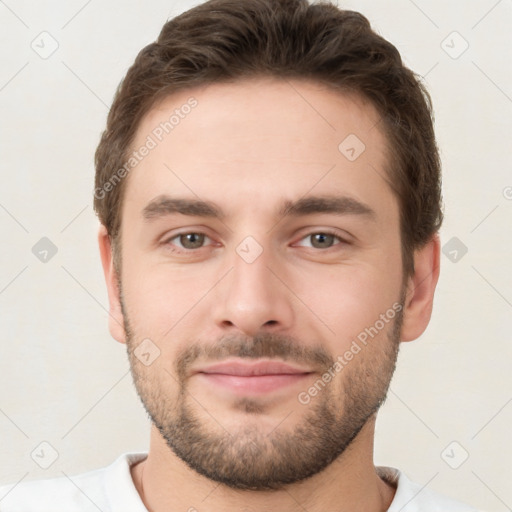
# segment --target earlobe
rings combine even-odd
[[[117,273],[114,267],[112,248],[110,237],[105,226],[101,225],[98,234],[98,240],[100,253],[107,289],[109,301],[109,329],[112,337],[121,343],[126,343],[126,335],[124,327],[124,320],[121,306],[120,293]]]
[[[432,312],[434,294],[438,280],[440,271],[440,242],[438,234],[435,234],[429,242],[423,247],[415,252],[414,257],[415,270],[413,275],[408,280],[404,309],[403,323],[402,327],[401,336],[401,341],[411,341],[417,339],[426,329],[430,320]]]

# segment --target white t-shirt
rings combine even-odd
[[[131,475],[130,466],[146,458],[147,453],[126,453],[119,456],[110,466],[69,477],[65,476],[21,482],[16,485],[0,486],[0,512],[148,512],[143,503],[135,487]],[[397,487],[396,494],[388,512],[478,512],[476,509],[445,497],[410,481],[403,473],[393,468],[378,467],[378,472]]]

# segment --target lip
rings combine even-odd
[[[292,366],[283,362],[267,361],[254,362],[238,361],[229,361],[213,365],[197,370],[194,374],[210,386],[219,386],[238,395],[259,395],[271,392],[301,382],[313,372],[308,369]]]
[[[220,374],[240,376],[244,376],[283,375],[293,375],[311,373],[311,370],[293,366],[283,362],[268,360],[254,362],[240,361],[229,361],[211,365],[196,371],[197,373],[214,374]]]

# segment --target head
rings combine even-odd
[[[417,338],[428,325],[438,273],[439,247],[437,232],[442,221],[439,165],[429,96],[415,75],[404,66],[396,48],[373,31],[364,16],[325,3],[313,5],[304,0],[211,0],[165,23],[158,40],[141,51],[117,91],[96,155],[95,208],[101,221],[100,246],[109,291],[112,335],[126,344],[137,389],[155,427],[172,451],[197,472],[236,488],[275,489],[316,474],[343,455],[373,418],[384,400],[395,365],[399,342]],[[210,364],[233,359],[285,361],[304,372],[270,392],[236,392],[203,372]]]

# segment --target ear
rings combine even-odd
[[[404,305],[404,314],[401,335],[401,341],[411,341],[416,339],[424,332],[427,327],[431,317],[433,305],[434,292],[438,281],[440,270],[440,242],[438,234],[435,234],[431,240],[423,247],[415,252],[414,257],[414,264],[415,270],[413,275],[408,278],[406,297]]]
[[[101,225],[99,230],[98,237],[99,247],[104,274],[106,283],[109,300],[109,329],[111,334],[114,339],[121,343],[126,343],[126,334],[124,328],[124,324],[120,298],[120,294],[117,273],[114,267],[112,250],[110,237],[105,226]]]

